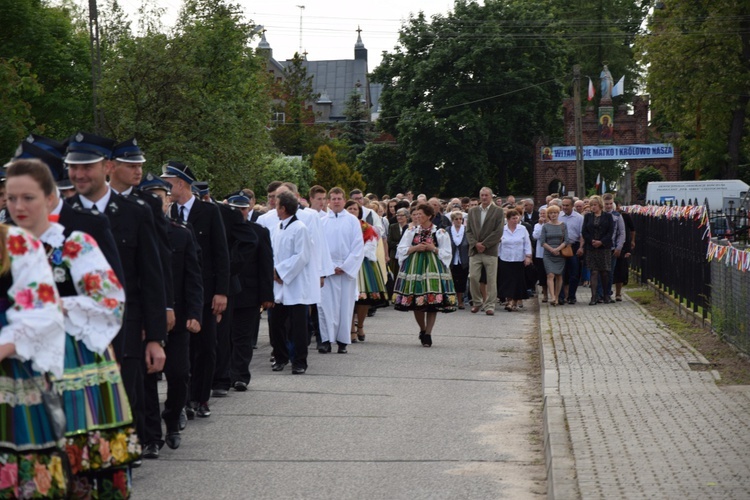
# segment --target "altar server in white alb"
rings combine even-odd
[[[334,273],[326,279],[322,291],[322,300],[319,306],[319,315],[322,345],[318,348],[320,353],[331,352],[331,342],[338,342],[338,353],[347,353],[346,346],[351,343],[350,331],[354,304],[358,295],[357,284],[358,273],[364,259],[364,244],[360,222],[356,217],[344,210],[346,200],[344,190],[335,186],[329,192],[329,213],[323,221],[323,235],[327,242],[334,268]]]
[[[316,303],[319,297],[319,279],[316,266],[308,266],[311,255],[311,240],[308,229],[295,215],[299,207],[297,199],[291,192],[284,192],[276,197],[277,214],[280,220],[278,228],[272,235],[272,244],[274,256],[274,296],[275,304],[270,318],[271,338],[275,360],[272,371],[282,371],[291,359],[293,374],[304,374],[307,368],[308,337],[307,314],[308,306]]]

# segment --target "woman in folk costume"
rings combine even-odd
[[[370,307],[381,307],[388,304],[386,288],[380,266],[377,260],[377,249],[380,237],[376,229],[362,219],[363,211],[360,205],[356,201],[350,200],[344,205],[346,210],[359,219],[362,230],[362,234],[364,242],[364,258],[358,274],[358,296],[355,304],[356,320],[356,334],[353,320],[351,342],[364,341],[366,337],[363,327]]]
[[[413,225],[404,232],[396,252],[400,267],[394,288],[395,300],[395,309],[405,311],[412,310],[420,329],[419,338],[422,345],[427,348],[432,345],[432,333],[438,312],[452,312],[456,310],[457,303],[454,285],[449,269],[452,255],[451,238],[444,229],[437,229],[432,222],[434,211],[427,203],[420,203],[412,213]]]
[[[63,374],[65,339],[62,311],[51,270],[47,264],[44,248],[33,236],[19,228],[0,225],[0,345],[0,385],[2,392],[0,403],[0,498],[64,498],[68,493],[69,476],[65,466],[65,453],[54,430],[53,421],[42,399],[42,389],[48,385],[48,374],[59,376]]]
[[[71,496],[75,498],[127,498],[131,494],[129,464],[140,457],[140,449],[119,369],[110,344],[121,326],[124,297],[123,288],[92,236],[75,230],[66,237],[63,226],[49,220],[56,217],[49,214],[58,204],[54,181],[47,166],[37,160],[16,160],[7,170],[8,209],[15,222],[39,238],[44,245],[64,310],[65,342],[65,372],[57,375],[56,387],[62,394],[67,421],[65,446],[73,476]]]

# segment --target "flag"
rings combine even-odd
[[[605,180],[602,176],[602,180],[601,193],[603,196],[607,191],[607,185]]]
[[[597,193],[598,192],[601,184],[601,177],[598,173],[595,185],[595,189]]]
[[[589,76],[588,81],[589,79],[588,88],[588,101],[590,101],[594,98],[595,92],[593,84],[591,79]]]
[[[621,78],[613,88],[612,91],[612,97],[615,97],[624,94],[624,76],[621,77]]]

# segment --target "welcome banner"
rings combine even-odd
[[[674,158],[674,149],[672,144],[668,143],[652,144],[614,145],[583,146],[583,156],[584,160],[616,160],[639,159],[649,159]],[[541,148],[541,159],[544,161],[575,161],[576,157],[576,150],[575,146],[558,146],[550,147],[546,146]]]

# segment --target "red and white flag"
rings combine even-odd
[[[595,92],[593,84],[591,79],[589,76],[588,81],[589,79],[588,88],[588,101],[590,101],[594,98]]]
[[[596,182],[595,185],[595,189],[598,194],[599,190],[599,189],[601,185],[601,176],[600,172],[597,176]]]

